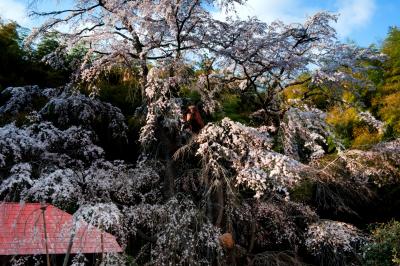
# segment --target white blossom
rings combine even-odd
[[[306,235],[306,239],[305,244],[308,250],[314,255],[319,255],[326,248],[332,249],[333,253],[339,253],[351,252],[358,246],[366,240],[365,238],[357,228],[349,224],[341,222],[326,220],[324,220],[317,223],[311,224],[308,228]]]
[[[370,112],[366,111],[367,112],[362,112],[358,113],[358,118],[359,116],[360,120],[366,123],[371,126],[381,134],[384,132],[385,126],[383,122],[375,118]]]
[[[370,149],[365,151],[357,150],[349,150],[340,154],[340,163],[344,164],[345,169],[349,172],[354,181],[364,184],[372,182],[380,186],[397,183],[400,181],[400,175],[399,171],[400,161],[400,140],[397,139],[392,141],[377,144]]]
[[[292,158],[299,161],[306,162],[322,157],[326,152],[328,146],[327,141],[328,137],[334,137],[333,132],[329,126],[325,123],[326,114],[318,109],[305,106],[301,108],[290,108],[285,114],[284,121],[280,124],[283,131],[283,143],[284,153]]]
[[[206,221],[201,221],[200,214],[192,201],[185,199],[178,200],[177,198],[173,198],[164,204],[151,205],[147,204],[138,205],[125,209],[125,213],[128,218],[130,228],[135,232],[141,228],[147,232],[156,234],[157,238],[154,248],[151,252],[151,262],[155,264],[162,265],[168,264],[168,262],[178,265],[184,265],[188,264],[195,265],[201,265],[211,263],[205,255],[208,250],[216,251],[218,257],[222,255],[222,249],[218,242],[218,236],[221,234],[219,229]]]
[[[263,127],[259,129],[255,128],[247,127],[237,122],[234,122],[225,117],[219,124],[208,124],[194,140],[199,146],[195,154],[202,158],[204,174],[220,179],[229,177],[229,169],[225,169],[229,165],[235,173],[234,176],[236,186],[242,185],[253,190],[257,198],[264,194],[265,192],[278,191],[288,194],[288,189],[294,186],[301,178],[300,173],[303,167],[302,164],[284,155],[278,153],[271,150],[273,143],[272,139]]]
[[[107,125],[109,133],[115,141],[121,141],[126,143],[126,133],[127,127],[125,123],[125,119],[120,110],[108,103],[105,103],[98,100],[87,97],[80,93],[66,91],[56,97],[52,97],[48,103],[43,108],[39,113],[46,119],[51,119],[57,126],[62,127],[73,124],[82,126],[91,129],[95,129],[101,122]]]
[[[35,108],[40,108],[43,106],[34,106],[34,99],[36,102],[40,102],[40,100],[45,101],[59,92],[55,89],[48,88],[46,89],[40,89],[39,86],[25,86],[23,87],[9,87],[4,90],[0,93],[2,97],[7,99],[6,103],[0,107],[0,114],[4,115],[8,114],[15,115],[20,112],[27,111],[27,112],[35,110]]]
[[[31,177],[32,168],[30,164],[28,163],[20,163],[13,166],[10,171],[10,175],[4,180],[2,182],[0,189],[0,194],[2,194],[6,191],[12,189],[13,189],[17,186],[28,186],[33,184],[33,181]]]
[[[60,204],[71,203],[79,202],[81,195],[82,191],[79,185],[80,180],[76,172],[70,169],[58,169],[54,171],[49,173],[43,173],[43,176],[36,180],[31,183],[32,186],[23,193],[24,196],[31,198],[37,201],[43,201],[52,202],[56,204]]]
[[[103,229],[104,230],[108,230],[113,228],[117,228],[121,224],[122,220],[122,215],[120,211],[116,205],[112,203],[96,203],[98,204],[88,205],[90,204],[80,206],[80,207],[74,215],[74,219],[79,222],[81,220],[85,222],[91,226],[95,226]]]

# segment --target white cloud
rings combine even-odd
[[[15,0],[0,0],[0,17],[4,20],[10,20],[15,21],[22,26],[29,26],[30,22],[30,20],[27,13],[27,9],[25,5],[22,3],[18,2]]]
[[[338,12],[340,15],[338,22],[335,28],[337,29],[339,36],[343,37],[347,37],[351,35],[351,33],[360,28],[366,27],[371,20],[374,14],[376,7],[374,0],[338,0],[337,3]]]
[[[287,23],[296,22],[302,22],[306,17],[311,15],[318,11],[322,11],[322,7],[318,5],[309,2],[304,0],[248,0],[245,6],[236,6],[236,12],[239,18],[244,19],[248,17],[256,16],[261,20],[269,23],[275,20],[280,20]],[[336,29],[340,37],[344,38],[350,36],[352,32],[360,28],[363,28],[371,19],[375,10],[375,0],[337,0],[325,2],[325,8],[329,8],[328,11],[340,14],[340,16],[337,24],[333,25]],[[226,16],[221,12],[214,15],[218,18],[223,18]]]

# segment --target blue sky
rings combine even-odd
[[[285,22],[302,22],[306,16],[322,10],[338,13],[340,14],[338,23],[334,26],[337,30],[340,38],[344,41],[352,40],[363,46],[367,46],[372,43],[379,44],[386,36],[389,26],[400,26],[400,0],[247,0],[246,6],[237,8],[237,15],[242,18],[250,16],[257,16],[262,20],[268,22],[279,19]],[[28,17],[27,14],[31,8],[29,4],[33,0],[0,0],[0,18],[17,21],[21,26],[32,27],[37,26],[41,21],[37,19]],[[42,10],[61,9],[70,5],[73,0],[38,0],[35,8]],[[222,13],[215,16],[223,16]]]

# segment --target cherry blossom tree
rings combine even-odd
[[[240,93],[254,93],[256,106],[265,112],[266,116],[275,118],[274,125],[278,127],[280,118],[290,106],[284,105],[282,101],[282,93],[287,87],[303,84],[309,87],[308,94],[314,95],[319,86],[328,85],[331,89],[340,90],[356,90],[362,81],[354,75],[365,75],[367,68],[358,63],[363,60],[382,60],[383,56],[375,53],[373,50],[360,48],[353,45],[340,43],[332,26],[337,19],[336,15],[324,12],[320,12],[310,17],[303,23],[286,24],[280,21],[273,22],[269,25],[254,18],[243,21],[242,20],[214,21],[205,33],[207,37],[204,44],[210,52],[218,58],[214,63],[222,67],[221,81],[229,83],[233,82],[233,88]],[[367,81],[362,84],[367,86]]]
[[[201,219],[202,213],[190,199],[176,197],[164,202],[162,195],[162,182],[159,169],[161,164],[153,160],[143,158],[134,165],[120,160],[108,161],[105,152],[100,146],[95,129],[87,125],[95,115],[107,114],[115,136],[125,136],[126,123],[119,120],[122,115],[118,109],[109,105],[76,93],[66,96],[64,91],[59,95],[55,89],[42,91],[36,86],[28,87],[10,88],[2,92],[2,96],[7,95],[8,99],[0,111],[3,116],[12,110],[17,117],[30,108],[25,125],[19,126],[12,122],[0,127],[0,195],[3,201],[32,201],[49,202],[63,209],[74,210],[74,220],[77,226],[82,220],[89,224],[114,233],[119,239],[120,245],[125,246],[131,236],[139,236],[156,244],[158,251],[148,249],[148,245],[143,247],[144,252],[151,254],[150,262],[154,264],[169,261],[179,264],[208,263],[215,257],[221,257],[223,253],[218,243],[219,229],[205,219]],[[125,263],[124,256],[108,256],[103,258],[103,263]],[[38,106],[33,106],[32,101],[46,95],[48,102]],[[180,258],[176,257],[184,247],[186,256]],[[56,127],[49,119],[49,108],[52,113],[51,120],[63,129]],[[185,235],[180,235],[181,230],[187,230]],[[207,252],[211,252],[212,257],[206,257]],[[150,230],[151,234],[147,236],[146,230]],[[174,252],[166,251],[173,248]]]
[[[255,96],[255,103],[259,109],[264,110],[267,117],[273,120],[274,126],[279,126],[280,118],[289,107],[282,105],[282,91],[288,86],[306,83],[310,86],[326,84],[333,87],[342,82],[349,82],[348,88],[360,81],[354,77],[366,70],[356,62],[367,59],[380,58],[369,50],[339,43],[332,25],[337,19],[336,15],[323,12],[315,14],[303,23],[286,24],[280,21],[268,25],[254,18],[246,20],[229,19],[225,22],[214,19],[210,11],[212,5],[216,5],[223,9],[233,8],[233,3],[243,1],[202,1],[196,0],[174,1],[110,1],[75,1],[72,9],[47,12],[34,12],[35,15],[49,17],[48,21],[32,33],[30,40],[56,29],[60,25],[68,25],[70,29],[62,34],[69,49],[83,42],[87,47],[86,53],[75,74],[76,81],[82,80],[91,83],[103,72],[114,66],[124,66],[133,71],[139,69],[143,101],[147,103],[147,122],[142,131],[141,143],[157,139],[154,135],[159,118],[165,123],[176,121],[170,125],[176,125],[180,116],[177,107],[176,94],[182,86],[193,84],[193,77],[186,75],[184,69],[199,56],[208,53],[214,58],[211,65],[215,64],[218,68],[200,76],[194,89],[198,89],[203,96],[204,110],[215,110],[216,106],[215,97],[216,91],[227,86],[239,92],[252,92]],[[309,73],[313,69],[308,78],[299,78],[305,73]],[[149,64],[153,67],[149,73]]]
[[[342,152],[340,142],[335,142],[339,162],[346,161],[347,173],[325,174],[335,162],[322,166],[320,161],[328,151],[328,139],[334,134],[325,121],[325,112],[299,101],[285,102],[282,94],[290,85],[306,85],[312,95],[321,85],[336,90],[353,90],[370,84],[361,78],[367,69],[359,61],[382,58],[369,50],[338,42],[332,25],[337,19],[336,15],[322,12],[308,18],[304,23],[286,24],[280,21],[267,24],[255,18],[218,20],[211,15],[211,5],[230,10],[239,0],[208,1],[196,0],[76,0],[70,9],[33,13],[49,19],[33,32],[26,42],[31,42],[49,32],[66,25],[68,30],[60,33],[61,48],[44,58],[52,65],[63,65],[66,52],[77,46],[84,46],[81,62],[74,62],[76,71],[68,85],[61,89],[43,89],[33,86],[7,89],[1,92],[0,114],[6,118],[0,128],[0,195],[7,200],[46,201],[65,209],[72,208],[75,217],[115,234],[123,247],[128,247],[132,239],[139,239],[137,249],[126,251],[139,264],[208,265],[212,264],[261,263],[277,260],[280,255],[270,251],[289,247],[288,257],[297,264],[299,251],[318,258],[326,249],[325,239],[330,239],[329,248],[348,254],[365,240],[355,227],[339,222],[321,221],[313,208],[292,199],[293,193],[307,181],[328,183],[338,175],[352,178],[357,185],[366,186],[366,179],[376,182],[397,182],[397,177],[378,179],[380,173],[392,177],[398,166],[397,141],[375,146],[363,159],[359,151]],[[139,160],[128,162],[110,154],[110,146],[125,145],[128,141],[126,119],[119,109],[96,98],[95,80],[114,67],[123,67],[139,77],[143,105],[137,111],[137,116],[145,119],[138,140]],[[223,89],[238,94],[252,94],[256,113],[260,121],[256,126],[246,125],[227,118],[206,125],[196,134],[183,130],[184,100],[178,94],[183,87],[199,92],[205,113],[211,114],[219,108],[218,95]],[[368,160],[386,160],[385,156],[391,158],[386,170],[379,171]],[[194,63],[206,55],[209,59],[200,74],[193,74]],[[381,129],[383,124],[365,112],[362,117]],[[77,88],[88,83],[92,96],[84,96]],[[124,259],[124,255],[108,258],[118,264]],[[223,244],[220,235],[228,236],[232,245]],[[22,125],[15,117],[25,117]],[[380,157],[381,150],[388,151]],[[82,260],[77,255],[75,263]]]
[[[33,12],[33,15],[48,17],[47,22],[33,32],[29,40],[33,40],[47,32],[56,29],[61,25],[68,25],[68,31],[61,35],[66,39],[66,46],[70,48],[82,43],[87,44],[88,50],[76,74],[78,78],[91,82],[103,71],[114,65],[123,65],[129,68],[138,67],[141,71],[142,88],[144,89],[148,72],[148,64],[154,60],[170,58],[181,58],[183,51],[198,49],[202,38],[201,32],[206,30],[201,30],[212,18],[207,6],[216,4],[222,6],[228,7],[234,2],[242,2],[238,0],[209,1],[193,0],[137,1],[103,0],[93,1],[74,1],[71,9],[46,12]]]

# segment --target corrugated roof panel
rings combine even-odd
[[[0,206],[0,255],[25,255],[46,254],[44,228],[42,212],[40,203],[27,203],[23,204],[15,203],[2,203]],[[47,237],[47,242],[49,254],[61,254],[66,253],[70,240],[73,226],[72,215],[69,214],[51,205],[46,205],[45,214]],[[81,223],[74,238],[71,253],[96,253],[123,252],[113,235],[102,231],[85,223]],[[101,241],[103,233],[103,245]]]

